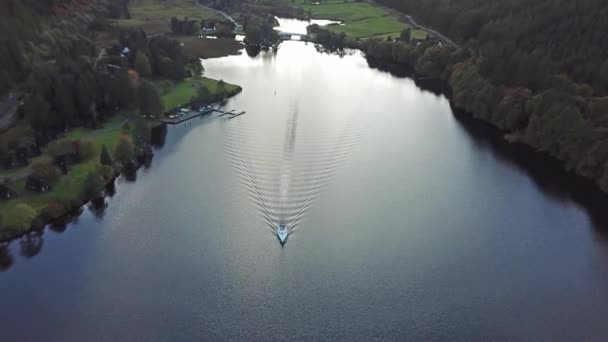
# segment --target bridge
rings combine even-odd
[[[307,38],[307,34],[302,33],[292,32],[279,31],[279,33],[281,40],[296,40],[305,41]]]

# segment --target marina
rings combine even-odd
[[[200,107],[197,109],[193,109],[189,107],[180,108],[176,108],[166,114],[161,120],[163,123],[175,125],[180,123],[185,122],[194,118],[206,115],[215,112],[220,113],[219,117],[228,116],[227,120],[228,119],[232,119],[246,113],[245,111],[241,111],[236,114],[236,108],[228,111],[219,110],[217,105],[206,105]]]

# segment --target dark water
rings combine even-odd
[[[452,114],[447,100],[417,88],[413,82],[370,69],[359,54],[341,57],[316,53],[314,48],[299,42],[285,42],[276,55],[228,57],[205,62],[206,75],[242,85],[245,90],[225,107],[248,113],[234,119],[208,117],[170,128],[163,148],[159,149],[150,168],[140,171],[135,182],[120,180],[115,195],[99,210],[86,209],[76,222],[9,245],[0,260],[6,271],[0,273],[0,341],[27,340],[76,341],[309,340],[604,340],[608,338],[608,247],[602,223],[572,195],[550,175],[530,168]],[[283,248],[273,233],[279,221],[288,225],[291,235]]]

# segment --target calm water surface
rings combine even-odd
[[[106,211],[85,209],[82,215],[65,229],[46,230],[39,239],[12,243],[8,249],[14,265],[0,273],[0,340],[27,340],[77,341],[310,340],[607,340],[608,332],[608,246],[600,223],[591,219],[588,211],[561,194],[558,186],[544,184],[476,136],[453,116],[447,99],[421,90],[411,81],[370,69],[358,53],[342,57],[317,53],[314,47],[300,42],[284,42],[276,55],[229,57],[205,61],[206,75],[241,85],[245,90],[225,106],[247,114],[230,120],[214,115],[169,128],[165,146],[158,150],[151,167],[138,172],[136,183],[120,179],[115,196],[108,198]],[[291,230],[286,246],[282,248],[273,232],[281,221]]]

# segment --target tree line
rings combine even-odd
[[[451,91],[451,101],[454,106],[505,131],[509,140],[526,143],[561,160],[566,168],[593,180],[603,189],[608,191],[608,120],[608,99],[596,95],[596,90],[589,84],[576,82],[566,73],[544,74],[541,87],[532,82],[522,85],[500,83],[487,72],[488,65],[485,56],[475,49],[442,47],[433,42],[423,43],[416,46],[408,42],[371,39],[359,45],[365,52],[370,65],[387,67],[393,65],[405,65],[419,78],[446,81]],[[538,70],[530,72],[533,76]]]

